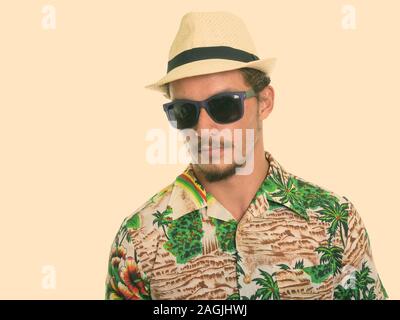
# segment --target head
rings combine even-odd
[[[168,94],[171,100],[179,99],[202,100],[221,92],[230,91],[246,91],[252,88],[255,92],[257,96],[248,98],[244,100],[244,110],[243,117],[235,122],[227,124],[219,124],[212,120],[205,109],[201,108],[198,122],[194,129],[200,138],[205,129],[209,129],[210,134],[207,138],[207,141],[190,141],[196,144],[196,149],[199,152],[207,152],[210,160],[213,153],[218,153],[221,161],[214,163],[211,161],[202,164],[200,154],[197,162],[191,164],[200,171],[207,180],[211,182],[226,179],[234,174],[237,168],[245,165],[245,163],[239,163],[235,161],[235,152],[239,152],[245,159],[251,151],[258,150],[264,150],[263,143],[263,128],[262,121],[269,115],[272,110],[274,102],[274,89],[269,85],[270,81],[269,77],[263,72],[255,69],[247,68],[238,69],[208,74],[189,77],[173,81],[168,84]],[[246,129],[250,129],[254,134],[254,141],[251,145],[247,145],[246,136]],[[241,137],[241,143],[237,145],[234,133]],[[224,134],[216,135],[212,132],[229,132],[228,139]],[[212,149],[216,142],[216,138],[220,144],[220,148]],[[211,149],[206,151],[201,151],[201,146],[207,146]],[[224,159],[229,159],[233,161],[224,161]],[[231,153],[228,158],[227,152]]]

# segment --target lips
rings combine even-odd
[[[211,151],[224,149],[220,147],[216,148],[201,148],[200,151]]]

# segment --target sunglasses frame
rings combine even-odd
[[[196,120],[197,118],[196,125],[198,121],[201,108],[204,108],[207,112],[207,113],[214,122],[221,124],[227,124],[235,122],[239,120],[243,117],[244,111],[244,100],[258,95],[254,91],[251,87],[248,91],[234,91],[232,92],[228,91],[219,93],[215,95],[211,96],[204,100],[200,101],[193,100],[187,99],[177,99],[167,103],[163,104],[164,113],[165,112],[170,123],[175,120],[171,119],[169,114],[169,110],[173,108],[174,104],[178,102],[183,103],[192,103],[196,108]],[[228,123],[224,122],[220,122],[215,119],[210,112],[209,101],[210,101],[216,98],[227,96],[235,96],[235,95],[239,96],[241,102],[240,106],[240,117],[236,120]]]

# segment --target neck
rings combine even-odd
[[[269,164],[265,157],[264,148],[262,143],[256,143],[254,150],[254,169],[250,174],[244,175],[240,175],[236,174],[224,180],[214,182],[210,182],[206,180],[200,170],[194,169],[197,178],[207,192],[211,193],[232,215],[238,222],[245,212],[267,174],[269,169]],[[246,185],[246,189],[242,187]]]

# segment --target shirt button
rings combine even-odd
[[[245,275],[244,279],[244,283],[248,284],[251,283],[251,278],[249,274]]]

